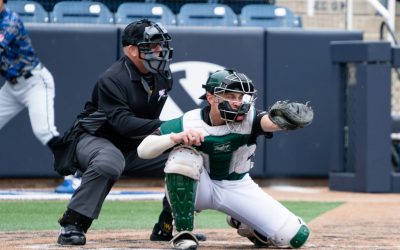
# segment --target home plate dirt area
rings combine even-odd
[[[310,239],[302,249],[400,249],[400,194],[377,194],[342,192],[330,191],[325,185],[311,186],[292,184],[284,184],[268,183],[265,191],[275,198],[281,201],[339,201],[344,203],[340,206],[321,215],[308,223],[311,231]],[[70,247],[60,246],[56,244],[58,230],[29,232],[22,231],[0,232],[0,249],[170,249],[170,242],[153,242],[149,240],[150,230],[90,230],[87,234],[87,244],[83,246]],[[196,230],[207,235],[207,241],[200,243],[199,249],[256,249],[250,241],[237,235],[235,229],[213,229],[205,230]],[[162,186],[148,188],[153,191],[163,191]]]

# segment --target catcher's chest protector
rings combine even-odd
[[[235,180],[240,179],[250,170],[253,165],[250,159],[255,151],[255,145],[249,145],[251,130],[254,119],[254,115],[252,115],[255,111],[252,109],[241,124],[238,131],[232,132],[227,125],[217,126],[210,126],[201,119],[201,109],[198,109],[187,112],[182,118],[182,130],[193,129],[201,131],[205,136],[204,141],[201,146],[195,148],[203,154],[204,162],[204,166],[212,179],[217,180]]]

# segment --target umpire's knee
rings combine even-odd
[[[95,161],[96,162],[92,163],[96,165],[96,171],[113,180],[118,180],[120,177],[123,171],[125,164],[125,159],[122,153],[114,148],[110,148],[106,147],[104,148],[98,152],[98,157],[95,158]]]

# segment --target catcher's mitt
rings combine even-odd
[[[312,123],[313,117],[313,112],[312,107],[308,106],[308,102],[305,104],[294,102],[282,101],[278,101],[269,109],[268,113],[270,120],[274,123],[280,128],[284,130],[293,130],[298,128],[302,128],[307,126]]]

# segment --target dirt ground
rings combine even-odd
[[[279,200],[306,201],[342,201],[344,204],[316,218],[308,223],[311,230],[311,237],[303,249],[400,249],[400,194],[373,194],[330,191],[326,186],[324,181],[309,183],[294,183],[295,187],[277,182],[261,183],[265,187],[265,191]],[[0,232],[0,249],[125,249],[170,249],[169,242],[152,242],[148,240],[149,230],[109,231],[92,230],[87,233],[87,245],[80,247],[59,247],[55,242],[57,238],[58,230],[51,231],[27,232]],[[207,241],[200,243],[199,249],[254,249],[253,245],[247,239],[239,237],[233,229],[215,229],[198,231],[207,235]],[[155,190],[163,190],[155,184],[148,188]],[[123,183],[118,188],[126,188]]]

